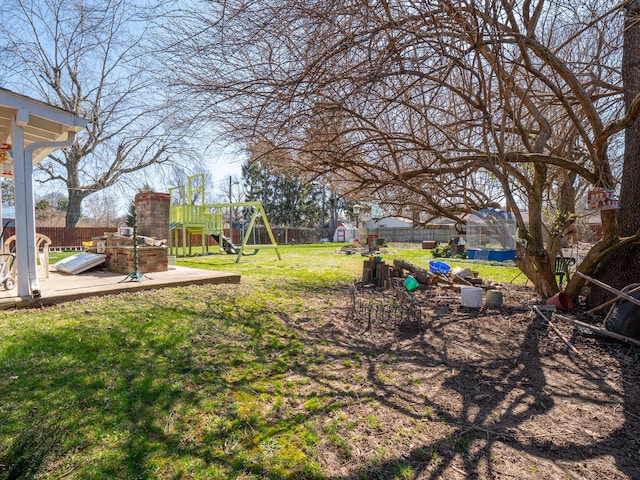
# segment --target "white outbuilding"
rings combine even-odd
[[[341,222],[336,229],[333,239],[334,242],[353,242],[356,240],[360,240],[359,232],[357,228],[353,225],[345,222]]]

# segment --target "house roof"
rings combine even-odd
[[[369,228],[400,228],[405,227],[409,228],[413,226],[413,223],[409,220],[404,218],[398,217],[386,217],[382,218],[370,219],[363,223]]]
[[[12,144],[12,123],[14,119],[22,126],[24,133],[24,147],[34,143],[63,141],[67,139],[70,132],[79,132],[89,123],[72,113],[40,101],[0,88],[0,143],[7,143]],[[37,164],[58,147],[44,147],[35,149],[33,157],[33,164]]]

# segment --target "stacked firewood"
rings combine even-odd
[[[427,285],[433,285],[441,283],[450,286],[454,287],[462,285],[469,286],[481,286],[484,280],[463,274],[455,274],[455,271],[447,275],[442,273],[435,273],[417,266],[407,261],[397,258],[394,261],[394,266],[402,270],[408,271],[420,284]],[[467,268],[467,273],[471,272]]]
[[[370,285],[383,288],[389,288],[391,285],[391,280],[394,278],[401,278],[403,275],[403,269],[396,266],[387,264],[378,256],[373,257],[373,256],[364,261],[362,280],[363,285]]]
[[[426,285],[444,284],[455,288],[464,285],[476,285],[481,286],[483,282],[482,279],[474,278],[467,276],[452,274],[435,273],[423,268],[417,266],[405,260],[398,258],[394,259],[393,265],[386,264],[380,256],[372,256],[364,261],[362,277],[362,281],[363,285],[367,285],[385,288],[390,288],[392,279],[396,278],[401,279],[405,277],[405,271],[409,272],[419,284]]]

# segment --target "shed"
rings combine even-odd
[[[72,145],[78,132],[86,127],[87,121],[72,113],[46,103],[0,88],[0,142],[4,148],[2,175],[14,179],[16,250],[18,266],[17,279],[18,296],[25,298],[36,298],[40,296],[40,292],[36,266],[35,219],[33,184],[33,167],[55,150]]]
[[[353,225],[345,222],[339,224],[335,231],[333,241],[336,242],[353,242],[356,240],[360,240],[359,232],[357,228]]]

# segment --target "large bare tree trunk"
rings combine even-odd
[[[518,244],[517,249],[516,264],[528,278],[532,280],[538,294],[544,299],[549,298],[559,291],[553,268],[555,258],[550,258],[543,242],[543,228],[542,215],[543,205],[541,196],[534,194],[543,190],[548,170],[546,165],[539,163],[534,165],[534,171],[533,188],[529,195],[529,238],[526,245]]]
[[[625,130],[625,153],[618,216],[620,236],[630,236],[636,233],[640,227],[640,216],[637,209],[640,204],[640,120]],[[640,1],[636,0],[629,7],[625,23],[622,74],[625,93],[625,105],[627,110],[636,96],[640,94],[640,57],[638,53],[640,49]],[[620,248],[606,258],[594,272],[594,277],[616,288],[620,289],[632,283],[640,283],[640,245],[631,245]],[[589,299],[589,305],[594,306],[600,304],[613,295],[597,287],[593,287]]]
[[[67,227],[76,227],[81,217],[81,203],[87,195],[79,194],[72,190],[70,190],[69,193],[68,202],[65,225]]]

